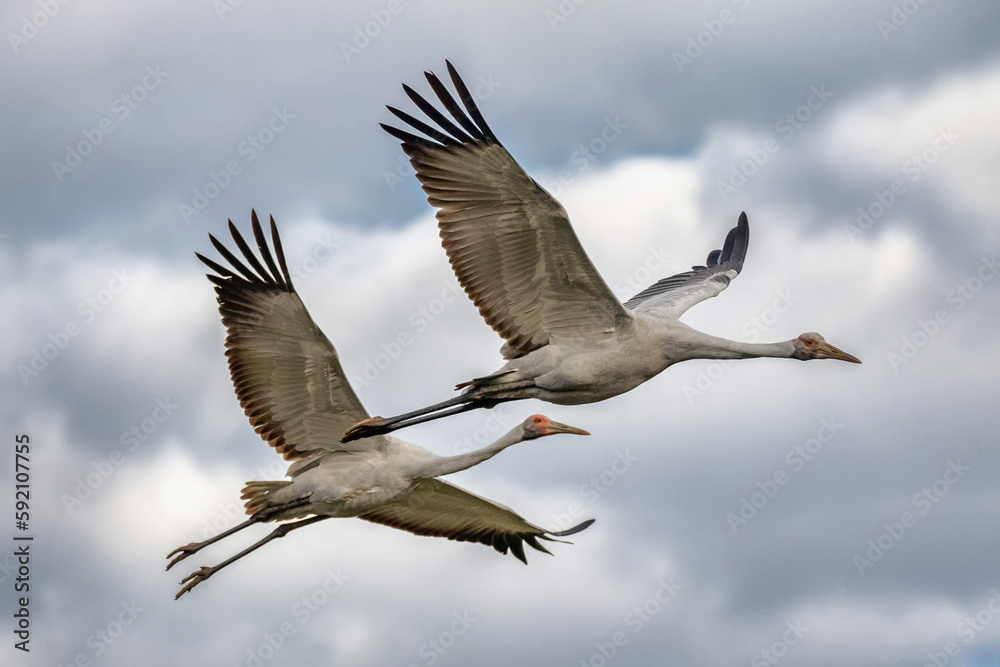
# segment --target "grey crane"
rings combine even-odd
[[[347,428],[368,415],[345,376],[335,348],[315,324],[292,284],[275,222],[271,217],[273,257],[255,212],[251,223],[263,265],[230,220],[229,225],[234,241],[251,269],[210,234],[211,242],[233,268],[228,268],[196,253],[215,273],[207,276],[214,283],[222,319],[227,329],[226,353],[237,396],[256,432],[290,463],[287,480],[249,481],[241,492],[249,519],[203,542],[189,544],[170,552],[167,569],[219,540],[260,522],[284,522],[261,540],[214,567],[202,567],[182,580],[176,599],[227,566],[287,532],[333,517],[355,517],[418,534],[482,543],[527,562],[522,542],[550,554],[538,540],[556,541],[589,527],[593,519],[563,531],[547,531],[529,522],[509,508],[436,478],[473,467],[519,442],[561,433],[589,435],[586,431],[555,422],[542,415],[531,416],[491,445],[455,456],[440,456],[394,436],[380,436],[347,446],[338,440]]]
[[[741,271],[750,239],[746,213],[728,234],[721,249],[710,252],[704,266],[660,280],[622,304],[596,270],[579,241],[562,206],[523,170],[493,133],[455,67],[445,61],[462,106],[434,73],[425,72],[426,79],[453,121],[406,84],[402,88],[438,129],[392,106],[388,110],[424,137],[382,123],[383,130],[400,140],[431,205],[435,206],[442,243],[458,280],[490,326],[506,341],[500,351],[506,362],[497,372],[457,385],[464,393],[446,401],[391,418],[373,417],[359,422],[343,436],[346,442],[476,408],[491,407],[506,401],[535,398],[563,406],[601,401],[633,389],[676,363],[693,359],[789,358],[802,360],[835,359],[860,364],[860,360],[826,342],[821,335],[809,331],[790,341],[761,344],[742,343],[704,334],[680,322],[679,317],[692,306],[723,291]]]

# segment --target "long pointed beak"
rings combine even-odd
[[[854,363],[860,364],[863,362],[856,357],[843,351],[836,347],[825,342],[820,345],[819,351],[823,353],[823,358],[829,358]]]
[[[550,420],[548,429],[550,434],[561,434],[559,433],[582,435],[592,435],[587,431]]]

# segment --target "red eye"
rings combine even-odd
[[[537,424],[541,424],[542,423],[542,419],[540,417],[536,417],[533,421]]]

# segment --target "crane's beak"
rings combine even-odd
[[[860,364],[863,362],[856,357],[843,351],[825,341],[818,346],[816,358],[827,358]]]
[[[550,420],[548,430],[550,434],[562,434],[591,435],[589,432],[581,429]]]

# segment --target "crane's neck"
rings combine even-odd
[[[701,334],[698,341],[693,344],[688,359],[740,359],[766,357],[783,358],[793,358],[795,351],[794,341],[787,341],[768,343],[748,343],[730,340],[705,334]]]
[[[467,469],[491,458],[505,449],[522,441],[524,433],[520,425],[515,428],[490,445],[474,451],[453,456],[438,457],[424,465],[416,476],[424,478],[438,477]]]

